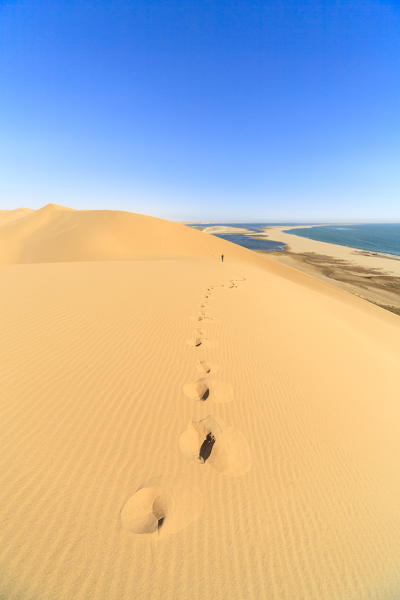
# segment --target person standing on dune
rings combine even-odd
[[[221,262],[224,262],[224,254],[221,254]]]

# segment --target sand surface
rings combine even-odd
[[[104,211],[69,211],[55,206],[23,217],[2,227],[1,265],[0,422],[0,598],[31,600],[231,599],[314,600],[398,600],[400,592],[400,408],[398,395],[399,317],[276,261],[183,226],[142,216]]]
[[[19,209],[7,210],[0,210],[0,225],[2,225],[9,222],[14,221],[18,219],[34,212],[34,209],[24,208],[17,208]]]
[[[255,233],[250,230],[246,228],[233,226],[217,225],[212,225],[202,229],[203,233],[216,234],[248,234]]]

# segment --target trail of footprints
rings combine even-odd
[[[223,424],[221,419],[209,415],[198,421],[191,421],[186,429],[181,435],[179,441],[180,450],[185,457],[194,462],[202,464],[207,463],[218,471],[228,475],[239,475],[245,473],[250,465],[250,457],[247,443],[243,435],[233,428]],[[194,335],[196,353],[202,353],[202,358],[198,357],[197,366],[202,375],[199,379],[183,386],[183,392],[190,400],[201,402],[223,403],[233,401],[233,388],[230,383],[219,380],[214,377],[212,367],[204,355],[204,351],[207,347],[208,341],[204,336],[203,331],[197,330]],[[214,293],[215,286],[209,286],[204,294],[197,319],[205,322],[213,320],[207,312],[208,305]],[[227,287],[230,289],[238,287],[238,282],[244,280],[235,280],[231,279]],[[225,287],[223,283],[220,287]]]
[[[127,501],[121,512],[121,522],[124,527],[134,533],[141,534],[169,534],[178,531],[200,516],[202,505],[202,494],[192,486],[188,489],[183,480],[175,480],[172,484],[158,479],[141,488]],[[197,465],[208,464],[219,473],[230,476],[239,476],[244,474],[250,469],[251,461],[249,449],[246,439],[241,432],[223,423],[219,417],[209,415],[199,420],[192,420],[179,439],[179,448],[183,456]],[[204,353],[209,342],[202,329],[197,329],[188,343],[196,351],[197,367],[200,374],[200,378],[183,386],[183,392],[190,401],[205,403],[225,403],[233,400],[233,388],[231,384],[215,378],[213,372],[215,368],[208,362]],[[200,307],[200,313],[194,319],[202,324],[213,323],[214,319],[208,315],[207,308],[216,286],[210,285],[204,294]],[[237,288],[240,281],[246,280],[229,280],[228,289]]]

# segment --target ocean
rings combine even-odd
[[[395,255],[400,255],[400,223],[392,223],[390,224],[375,224],[341,225],[315,226],[308,228],[300,228],[293,231],[286,231],[288,233],[318,241],[327,242],[340,245],[357,248],[363,250],[383,253]]]
[[[396,255],[400,255],[400,223],[392,224],[330,225],[299,228],[294,231],[285,231],[291,234],[319,241],[357,248],[362,250]],[[242,234],[223,234],[214,234],[214,235],[253,250],[276,251],[284,251],[284,244],[271,240],[265,240]],[[278,223],[213,223],[191,224],[190,226],[201,230],[207,227],[215,225],[246,228],[251,231],[258,232],[268,226],[276,225],[289,227],[299,225],[299,223]]]

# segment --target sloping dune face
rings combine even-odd
[[[33,209],[23,208],[17,208],[19,209],[7,210],[0,210],[0,226],[6,223],[16,220],[29,214],[33,212]]]
[[[202,233],[183,225],[148,216],[121,211],[95,210],[75,210],[55,205],[48,205],[40,209],[29,213],[18,219],[5,219],[3,227],[0,217],[0,263],[11,263],[64,262],[77,261],[128,260],[141,257],[216,256],[225,242],[212,236],[207,236]],[[239,248],[228,244],[233,254],[240,252]]]
[[[133,215],[126,218],[137,225],[135,241],[127,233],[114,253],[125,260],[108,260],[116,227],[127,213],[61,211],[60,220],[52,207],[19,220],[17,241],[10,239],[9,261],[24,262],[40,259],[52,264],[10,264],[0,267],[1,310],[0,373],[0,598],[27,600],[182,600],[397,600],[400,596],[400,406],[398,394],[399,330],[398,317],[285,266],[174,223]],[[79,255],[71,240],[86,230],[92,241]],[[100,230],[110,248],[93,243]],[[128,260],[125,251],[131,242],[138,257]],[[48,244],[58,236],[67,247]],[[217,258],[221,250],[227,255],[224,264]]]

